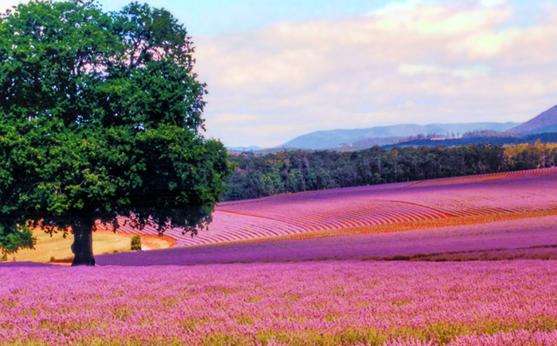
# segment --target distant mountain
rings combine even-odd
[[[484,123],[465,123],[443,124],[431,124],[427,125],[407,124],[388,126],[375,127],[362,129],[345,129],[313,132],[295,138],[285,143],[282,147],[286,149],[301,149],[316,150],[335,149],[351,147],[364,148],[365,146],[382,145],[394,144],[404,138],[421,135],[461,135],[468,132],[479,131],[506,131],[518,125],[517,123],[495,123],[488,122]]]
[[[509,132],[514,134],[523,135],[535,134],[544,133],[552,133],[557,132],[557,106],[555,106],[540,114],[534,118],[527,122],[513,128]]]
[[[402,141],[409,140],[409,137],[373,137],[371,138],[367,138],[360,140],[354,142],[338,148],[340,150],[354,151],[355,150],[361,150],[373,147],[374,146],[383,146],[390,145],[398,143]]]

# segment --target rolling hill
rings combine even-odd
[[[502,123],[484,122],[486,123],[470,123],[436,124],[423,125],[411,124],[406,124],[359,129],[345,129],[313,132],[295,138],[285,143],[282,147],[288,149],[300,149],[315,150],[336,149],[344,146],[361,145],[367,143],[371,146],[376,145],[386,145],[393,144],[404,138],[414,136],[436,134],[440,135],[463,134],[467,132],[480,131],[505,131],[517,126],[519,124],[510,122]]]
[[[557,168],[543,169],[411,182],[316,191],[278,195],[260,199],[221,203],[216,208],[211,226],[194,237],[182,234],[182,229],[169,230],[166,235],[176,239],[179,246],[188,246],[218,244],[250,240],[265,240],[289,237],[304,237],[322,233],[332,234],[388,232],[412,229],[425,229],[434,227],[520,218],[541,214],[553,215],[557,208],[557,196],[546,191],[557,190]],[[140,231],[127,225],[119,230],[128,233],[157,234],[157,230],[152,226]],[[507,198],[511,193],[514,198]]]

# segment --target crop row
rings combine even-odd
[[[434,229],[413,230],[404,232],[368,233],[357,236],[345,235],[297,239],[285,239],[272,241],[248,242],[186,248],[179,247],[165,250],[98,256],[97,263],[101,265],[125,265],[129,266],[152,265],[178,265],[269,262],[296,262],[324,260],[416,259],[424,260],[471,259],[557,258],[557,216],[546,217],[526,218],[499,222],[445,227]]]
[[[223,203],[218,206],[213,216],[213,221],[208,230],[201,231],[199,235],[193,238],[188,234],[183,235],[180,229],[168,230],[167,235],[177,239],[179,245],[194,245],[219,243],[252,239],[264,239],[324,230],[336,230],[353,228],[403,224],[458,217],[467,217],[497,215],[509,215],[531,211],[557,208],[557,195],[551,192],[557,190],[557,168],[551,168],[518,172],[432,180],[415,183],[391,184],[280,195],[256,200]],[[122,226],[121,231],[133,233],[157,234],[157,229],[148,226],[142,231],[129,226]]]

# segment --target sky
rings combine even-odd
[[[404,123],[503,121],[525,121],[557,103],[557,1],[481,0],[446,1],[424,0],[377,1],[364,0],[153,0],[147,2],[156,7],[165,7],[186,25],[196,45],[197,71],[201,80],[207,83],[209,92],[205,114],[208,136],[221,139],[226,146],[275,146],[306,132],[342,128],[358,128]],[[107,10],[118,9],[128,2],[120,0],[100,0]],[[0,0],[1,7],[9,6],[18,0]]]

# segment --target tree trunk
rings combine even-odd
[[[93,223],[83,220],[75,222],[72,226],[74,237],[74,241],[71,247],[74,257],[72,264],[72,266],[78,266],[82,265],[93,266],[95,265],[95,260],[93,255],[92,242],[92,229]]]

